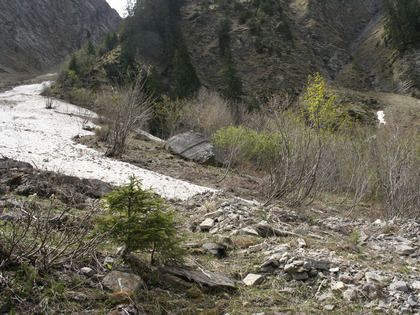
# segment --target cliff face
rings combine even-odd
[[[47,71],[65,60],[71,52],[83,46],[90,38],[97,43],[108,32],[116,30],[120,20],[118,13],[109,6],[105,0],[22,0],[18,1],[0,0],[0,81],[14,80]]]
[[[389,48],[385,47],[383,39],[383,17],[381,0],[285,0],[275,2],[281,5],[281,10],[274,8],[272,15],[268,15],[253,7],[253,1],[247,0],[239,1],[245,9],[252,12],[252,16],[244,23],[240,23],[240,13],[231,6],[221,5],[222,1],[208,1],[209,5],[201,5],[194,0],[184,0],[182,7],[182,20],[183,30],[194,64],[203,83],[211,88],[222,89],[222,77],[223,59],[218,44],[217,25],[220,20],[229,19],[232,23],[230,34],[231,40],[231,50],[239,75],[242,79],[244,92],[248,95],[269,93],[284,90],[295,93],[306,83],[308,75],[319,71],[323,77],[342,86],[357,90],[369,90],[374,89],[382,91],[411,93],[420,80],[419,60],[418,54],[413,51],[403,56],[396,56]]]

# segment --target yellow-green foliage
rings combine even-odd
[[[335,102],[337,96],[327,93],[324,80],[318,72],[313,76],[309,76],[307,90],[303,98],[306,104],[303,114],[307,121],[309,126],[308,130],[315,133],[325,139],[327,139],[349,124],[349,117],[347,109]]]

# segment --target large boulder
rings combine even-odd
[[[221,165],[226,164],[226,161],[219,155],[215,149],[209,142],[205,137],[198,133],[190,132],[179,134],[172,137],[168,140],[165,145],[165,149],[171,152],[180,156],[185,159],[190,160],[202,164],[217,164]]]

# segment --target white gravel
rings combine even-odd
[[[40,169],[53,171],[82,178],[99,179],[115,185],[120,185],[128,181],[129,176],[133,175],[142,180],[144,187],[153,189],[164,198],[185,200],[196,194],[214,190],[205,187],[199,186],[150,171],[139,168],[130,164],[107,158],[98,152],[81,144],[77,144],[72,140],[76,135],[83,136],[93,133],[82,129],[84,123],[88,122],[89,118],[97,117],[95,113],[67,103],[54,100],[54,109],[45,109],[46,99],[40,94],[45,87],[51,84],[51,81],[40,84],[18,86],[12,90],[0,94],[0,155],[29,163]]]

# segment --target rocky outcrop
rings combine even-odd
[[[210,141],[200,134],[192,132],[187,132],[180,134],[176,135],[167,140],[165,146],[166,150],[178,155],[185,159],[190,160],[202,164],[219,164],[221,165],[226,164],[226,161],[219,155],[215,149],[209,142]]]
[[[97,44],[106,33],[116,30],[121,19],[116,11],[110,8],[105,0],[30,0],[14,1],[0,0],[0,82],[7,80],[17,79],[47,71],[65,60],[71,52],[83,46],[91,38]]]

